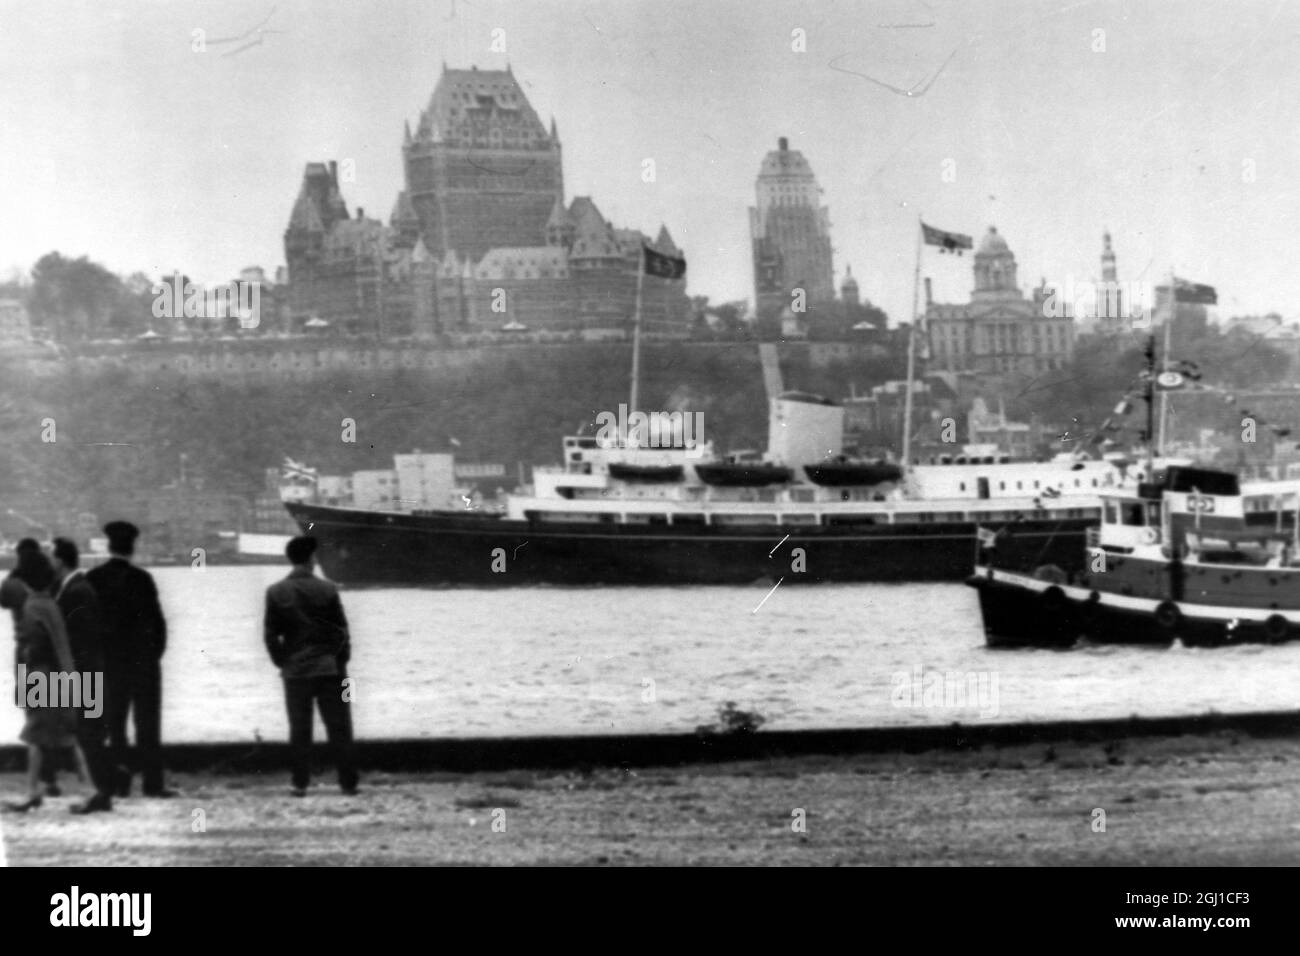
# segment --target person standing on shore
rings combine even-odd
[[[300,535],[289,541],[285,554],[293,567],[288,576],[267,589],[263,637],[273,663],[280,669],[285,689],[292,755],[292,795],[304,797],[310,780],[310,763],[313,728],[313,704],[318,709],[334,754],[340,788],[345,795],[357,794],[359,778],[354,761],[352,725],[346,670],[351,653],[348,626],[336,585],[313,574],[316,539]]]
[[[130,562],[140,530],[127,521],[113,521],[103,527],[109,543],[110,560],[86,573],[86,578],[99,600],[102,614],[108,734],[117,770],[116,795],[128,796],[133,775],[128,762],[127,719],[132,714],[144,796],[162,798],[177,796],[176,792],[165,787],[161,749],[162,659],[166,646],[167,628],[152,575]]]
[[[84,778],[91,776],[76,738],[78,706],[85,702],[62,699],[55,689],[67,686],[66,682],[54,679],[59,675],[73,673],[74,667],[70,644],[61,613],[51,593],[55,575],[49,559],[39,552],[24,556],[23,579],[29,590],[23,605],[17,632],[21,678],[19,692],[26,696],[30,684],[36,686],[35,700],[24,699],[25,719],[20,739],[28,745],[28,796],[25,801],[5,803],[5,810],[25,813],[41,806],[43,801],[41,771],[47,759],[56,751],[73,749],[79,771]]]
[[[66,538],[56,538],[52,544],[55,574],[54,597],[65,622],[74,666],[80,675],[84,699],[88,687],[100,695],[83,710],[78,720],[76,735],[96,792],[89,800],[72,808],[72,812],[80,814],[111,811],[114,785],[112,766],[106,747],[104,662],[101,627],[101,612],[97,596],[79,566],[79,550],[74,542]]]
[[[10,610],[14,626],[15,652],[14,663],[16,676],[20,662],[19,628],[24,604],[31,589],[24,581],[24,571],[30,571],[33,556],[41,555],[40,544],[34,538],[24,538],[15,545],[15,567],[0,584],[0,608]],[[45,786],[47,796],[56,797],[61,794],[57,781],[56,762],[52,759],[42,762],[40,771],[41,779]],[[15,702],[21,709],[24,705],[22,697],[23,690],[15,683]]]
[[[31,590],[24,580],[24,566],[30,562],[30,555],[40,554],[40,545],[35,539],[26,538],[19,541],[15,548],[15,566],[0,584],[0,608],[9,610],[13,619],[15,644],[15,675],[20,662],[21,647],[17,642],[19,634],[18,628],[21,621],[23,605]],[[22,707],[21,691],[16,685],[15,703]]]

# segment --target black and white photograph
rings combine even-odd
[[[12,627],[13,659],[0,673],[0,863],[39,868],[508,866],[1273,867],[1300,862],[1300,191],[1300,9],[1285,0],[617,0],[0,0],[0,602]],[[1229,878],[1130,884],[1091,905],[1109,927],[1249,928],[1250,896]],[[54,927],[147,919],[69,884],[47,914]]]

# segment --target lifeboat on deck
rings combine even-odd
[[[641,465],[613,462],[608,467],[610,476],[620,480],[638,483],[669,483],[682,481],[683,469],[681,465]]]
[[[789,482],[793,476],[792,470],[786,467],[759,462],[726,462],[722,463],[695,464],[696,475],[704,482],[710,485],[733,487],[756,487]]]
[[[834,487],[859,486],[867,486],[898,481],[903,473],[899,466],[883,461],[860,461],[838,460],[803,466],[810,481],[818,485]]]

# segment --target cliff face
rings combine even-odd
[[[241,372],[241,352],[130,351],[116,358],[64,361],[44,375],[7,375],[0,379],[0,428],[13,437],[0,461],[0,510],[37,498],[48,507],[105,514],[177,479],[183,464],[187,478],[214,492],[251,495],[264,488],[266,468],[278,466],[286,455],[333,474],[392,466],[393,453],[453,447],[460,460],[503,463],[513,478],[518,464],[559,463],[561,438],[584,427],[594,435],[596,415],[628,401],[631,357],[627,343],[434,352],[437,367],[400,359],[423,356],[422,350],[340,349],[327,366],[293,366],[293,354],[279,354],[280,371]],[[766,403],[757,349],[753,344],[648,344],[642,352],[642,409],[704,413],[705,438],[723,448],[761,448],[766,442]],[[848,394],[850,375],[859,389],[874,384],[864,363],[848,364],[801,344],[782,352],[785,383],[837,397]],[[345,418],[355,421],[355,441],[345,441]],[[53,420],[53,433],[41,423]]]

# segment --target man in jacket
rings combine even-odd
[[[111,811],[114,780],[112,764],[105,746],[106,733],[105,669],[101,628],[101,612],[97,596],[79,566],[79,550],[74,542],[66,538],[55,538],[52,551],[55,573],[54,596],[66,626],[75,669],[80,675],[84,706],[79,716],[76,733],[96,792],[89,800],[72,808],[72,812],[81,814]]]
[[[97,595],[102,612],[108,730],[113,757],[117,765],[117,796],[129,795],[132,777],[127,758],[128,745],[126,728],[128,715],[133,715],[138,762],[145,797],[176,797],[176,792],[165,787],[161,749],[161,659],[165,650],[167,630],[152,575],[130,562],[139,530],[129,522],[115,520],[103,527],[109,543],[110,560],[88,572],[85,576]]]
[[[288,576],[267,589],[264,625],[264,642],[284,681],[292,755],[292,795],[304,796],[310,780],[310,759],[313,730],[313,705],[318,708],[334,755],[340,787],[347,796],[357,793],[358,775],[354,761],[349,687],[345,670],[351,653],[348,626],[336,586],[312,573],[317,542],[313,537],[294,537],[286,547],[286,554],[293,567]]]

